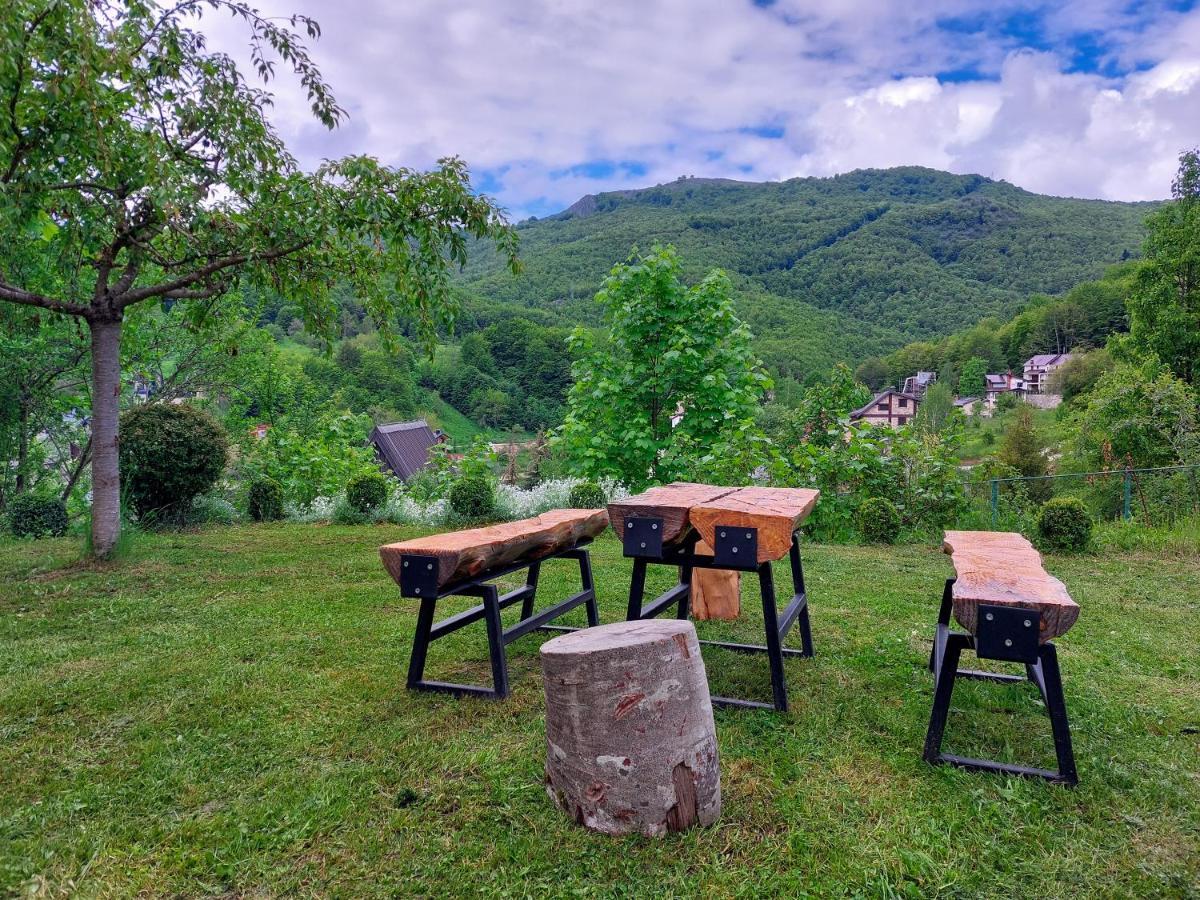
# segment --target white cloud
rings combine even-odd
[[[274,120],[303,161],[364,151],[395,164],[426,166],[440,155],[459,154],[477,170],[500,172],[498,197],[519,216],[538,207],[567,205],[583,193],[650,184],[685,174],[770,179],[910,163],[999,177],[1035,191],[1112,199],[1145,199],[1165,196],[1179,149],[1200,142],[1200,12],[1131,20],[1128,5],[1110,0],[1083,0],[1054,9],[1040,24],[1050,40],[1084,29],[1102,29],[1112,44],[1105,57],[1145,67],[1121,79],[1069,72],[1066,54],[1022,51],[1016,40],[985,29],[936,27],[940,20],[1003,16],[1021,5],[954,0],[900,4],[883,0],[781,1],[766,9],[728,0],[477,0],[448,6],[443,0],[320,2],[313,0],[264,0],[265,12],[307,12],[319,18],[325,35],[312,51],[352,119],[332,135],[312,123],[303,97],[283,75],[273,87],[279,97]],[[598,160],[639,162],[644,172],[617,169],[601,178],[552,174]],[[241,52],[245,42],[235,25],[219,16],[203,20],[214,44]],[[937,72],[982,70],[988,81],[938,81]],[[753,132],[764,126],[784,129],[782,138]]]

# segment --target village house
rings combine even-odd
[[[888,389],[879,394],[870,403],[850,413],[851,422],[865,422],[869,424],[898,428],[908,424],[915,415],[920,399],[916,394]]]
[[[902,387],[902,393],[915,396],[918,400],[922,399],[927,389],[937,380],[937,376],[936,372],[920,371],[915,375],[909,376],[906,378]]]
[[[985,375],[986,389],[984,401],[989,408],[994,408],[1001,395],[1011,393],[1018,399],[1023,399],[1026,392],[1026,385],[1024,380],[1015,376],[1011,371],[1003,374],[989,374]]]
[[[409,480],[428,465],[431,447],[446,440],[444,432],[433,430],[424,419],[413,421],[379,425],[372,429],[369,438],[381,463],[404,482]]]
[[[1023,371],[1027,394],[1045,394],[1049,390],[1048,383],[1051,375],[1072,358],[1072,353],[1062,354],[1042,354],[1033,356],[1025,362]]]

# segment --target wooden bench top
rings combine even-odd
[[[614,531],[620,538],[627,516],[653,516],[663,519],[663,545],[673,545],[688,532],[690,525],[688,515],[692,507],[703,502],[709,502],[738,490],[734,488],[682,482],[677,482],[666,485],[651,488],[644,492],[609,504],[608,511]]]
[[[748,487],[693,506],[689,514],[690,522],[707,545],[714,546],[716,526],[749,526],[757,529],[757,561],[761,563],[782,558],[790,551],[793,533],[813,510],[821,494],[818,490],[808,489]]]
[[[773,560],[786,555],[790,547],[792,531],[812,512],[820,491],[805,489],[750,487],[737,488],[678,482],[648,490],[643,493],[609,504],[609,512],[614,531],[620,536],[628,516],[651,516],[663,519],[663,545],[668,546],[680,541],[694,527],[708,546],[713,546],[715,526],[719,524],[749,526],[758,529],[758,562]]]
[[[571,547],[582,540],[595,537],[608,526],[608,513],[603,509],[560,509],[547,512],[533,518],[412,539],[380,546],[381,559],[388,571],[399,585],[405,555],[435,556],[438,560],[438,587],[467,580],[489,569],[523,560],[535,561]]]
[[[1040,612],[1040,640],[1044,642],[1066,633],[1079,617],[1079,606],[1069,595],[1063,583],[1045,572],[1039,552],[1020,534],[1006,532],[946,531],[942,549],[951,556],[957,577],[952,589],[954,618],[971,634],[976,634],[979,604],[1015,606]]]

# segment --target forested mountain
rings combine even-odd
[[[1101,275],[1107,265],[1140,253],[1144,219],[1155,204],[1077,200],[1043,196],[976,175],[955,175],[915,166],[767,183],[687,178],[648,189],[588,195],[557,216],[520,224],[523,276],[515,278],[503,271],[501,259],[485,252],[474,255],[461,281],[465,292],[481,300],[554,310],[558,320],[596,322],[599,312],[591,300],[607,271],[636,245],[645,249],[657,242],[676,245],[692,278],[717,265],[729,271],[741,292],[741,313],[758,337],[760,352],[778,369],[807,369],[881,353],[913,339],[948,334],[989,316],[1010,317],[1035,293],[1057,294]]]

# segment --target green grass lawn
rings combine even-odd
[[[1064,896],[1197,896],[1200,891],[1200,597],[1200,556],[1180,554],[1050,557],[1047,564],[1083,606],[1079,624],[1058,643],[1082,784],[1076,788],[926,766],[919,757],[932,693],[925,663],[947,561],[935,548],[807,547],[806,558],[817,658],[787,660],[792,713],[717,711],[724,809],[718,825],[658,840],[596,836],[574,827],[542,791],[543,711],[535,634],[511,647],[513,697],[501,703],[408,693],[402,685],[416,611],[381,569],[376,546],[415,533],[403,528],[278,525],[144,536],[120,565],[82,566],[76,542],[60,541],[0,545],[0,894],[227,896],[667,895]],[[1049,726],[1034,688],[965,682],[957,688],[945,749],[1036,764],[1053,762]],[[428,677],[481,681],[487,674],[482,622],[432,646]],[[714,691],[769,696],[765,659],[705,651]],[[594,545],[603,620],[620,618],[630,572],[615,540]],[[749,614],[736,624],[701,623],[701,633],[760,638],[761,619]],[[547,599],[570,588],[571,563],[555,562],[542,575]]]

